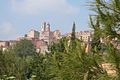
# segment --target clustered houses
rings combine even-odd
[[[56,42],[61,38],[61,35],[60,30],[51,31],[50,26],[50,24],[45,22],[44,22],[41,27],[40,31],[35,31],[37,30],[31,29],[26,35],[25,33],[24,37],[20,37],[16,39],[18,40],[3,41],[0,41],[0,47],[4,50],[10,46],[11,46],[17,42],[18,41],[22,39],[26,39],[31,40],[31,41],[34,45],[36,49],[37,52],[40,52],[44,54],[46,52],[48,52],[48,47],[51,43]],[[90,49],[90,44],[92,36],[92,33],[88,31],[79,31],[81,32],[76,32],[76,37],[82,41],[87,45],[86,49],[87,53]],[[63,37],[65,36],[70,37],[71,35],[71,33],[68,33],[63,36]]]
[[[2,48],[4,50],[9,47],[13,45],[18,41],[16,40],[10,40],[8,41],[0,41],[0,48]]]
[[[90,44],[92,40],[92,35],[93,33],[89,31],[79,31],[81,32],[77,32],[75,33],[76,37],[77,38],[83,42],[83,45],[86,45],[86,52],[89,52],[91,48],[91,44]],[[71,33],[67,33],[63,36],[71,37]]]
[[[61,34],[60,31],[60,30],[51,31],[50,28],[50,24],[45,22],[44,22],[41,27],[40,31],[35,31],[37,30],[31,29],[27,34],[26,33],[24,37],[20,37],[16,39],[18,40],[3,41],[0,41],[0,47],[4,50],[10,46],[11,46],[17,42],[18,41],[22,39],[26,39],[31,40],[31,41],[34,45],[36,49],[37,52],[39,52],[43,53],[48,52],[48,45],[50,45],[50,43],[55,42],[59,39],[60,39]]]
[[[22,39],[26,39],[31,40],[31,41],[34,45],[36,49],[37,52],[39,52],[43,53],[48,52],[48,47],[51,43],[56,42],[62,37],[60,31],[60,30],[51,31],[50,27],[51,27],[49,23],[44,22],[41,27],[40,31],[37,31],[33,29],[31,29],[28,33],[23,36],[25,37],[20,37],[15,40],[5,41],[0,41],[0,47],[4,49],[3,50],[14,44],[18,41]],[[92,32],[88,31],[79,31],[81,32],[76,32],[76,37],[82,41],[83,41],[83,42],[86,46],[87,44],[86,49],[87,52],[90,51],[90,45],[92,38],[91,40],[92,36]],[[63,37],[65,36],[70,37],[71,35],[71,33],[68,33],[63,36]]]
[[[76,37],[77,38],[84,42],[91,42],[92,38],[92,32],[88,31],[79,31],[81,32],[77,32],[75,33]],[[71,37],[71,33],[66,33],[68,34],[64,34],[66,35],[64,36]]]
[[[26,39],[31,40],[31,41],[34,45],[36,49],[37,52],[39,52],[43,53],[48,52],[48,47],[51,43],[56,42],[62,37],[66,37],[65,36],[69,38],[71,37],[71,33],[66,33],[65,35],[61,36],[60,30],[51,31],[50,27],[51,27],[49,23],[44,22],[42,25],[40,30],[38,31],[37,31],[33,29],[31,29],[28,33],[23,36],[25,37],[20,37],[15,40],[4,41],[0,41],[0,48],[2,48],[4,50],[9,47],[13,45],[17,42],[22,39]],[[74,33],[76,34],[76,38],[80,39],[83,43],[83,45],[86,45],[86,52],[89,52],[91,47],[92,36],[94,32],[86,31],[82,31]],[[112,40],[112,42],[119,50],[120,48],[120,43],[115,39],[116,40]],[[101,42],[104,43],[104,39],[101,39]],[[117,33],[120,34],[120,32]]]
[[[59,30],[51,31],[50,26],[50,24],[45,22],[44,22],[41,27],[40,31],[36,31],[32,29],[32,30],[27,33],[24,38],[29,39],[27,40],[31,40],[35,47],[37,51],[38,52],[39,52],[43,53],[48,52],[48,45],[50,45],[50,43],[55,42],[59,39],[60,39],[60,36],[61,34]]]
[[[7,41],[0,41],[0,47],[4,50],[9,46],[9,42]]]

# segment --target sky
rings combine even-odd
[[[86,6],[90,0],[0,0],[0,40],[8,40],[15,39],[18,37],[22,36],[32,29],[34,29],[40,31],[40,28],[43,22],[45,22],[50,23],[51,27],[51,31],[52,29],[53,31],[57,29],[61,30],[62,35],[63,34],[69,32],[71,32],[72,28],[72,25],[74,21],[76,25],[76,30],[79,31],[90,30],[89,25],[89,16],[92,12],[89,9],[91,8],[88,6]]]

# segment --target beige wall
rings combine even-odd
[[[8,47],[9,46],[9,42],[5,41],[1,41],[0,43],[0,47]]]
[[[27,35],[28,38],[39,38],[39,32],[34,30],[32,30],[28,32]]]
[[[82,31],[84,32],[80,31],[82,32],[76,32],[76,37],[81,40],[85,42],[90,42],[92,38],[92,36],[91,32],[87,31]],[[67,33],[66,36],[69,37],[71,36],[71,33]]]

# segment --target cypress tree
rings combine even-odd
[[[70,46],[72,50],[76,47],[76,43],[75,41],[76,37],[75,32],[76,25],[75,27],[75,22],[73,22],[73,26],[71,35],[71,39]]]
[[[76,37],[75,35],[75,31],[76,25],[75,27],[75,22],[73,22],[73,26],[71,36],[71,41],[74,41]]]

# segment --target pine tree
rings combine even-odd
[[[120,71],[119,73],[120,69],[119,63],[120,57],[119,55],[120,51],[116,48],[118,47],[114,45],[119,44],[120,44],[119,41],[120,37],[120,33],[119,35],[118,32],[120,29],[120,7],[119,3],[120,5],[120,0],[94,0],[94,2],[92,2],[92,11],[93,9],[95,13],[96,11],[96,15],[94,16],[94,20],[92,20],[92,24],[91,24],[94,30],[94,32],[97,34],[94,34],[94,38],[96,36],[96,38],[94,42],[97,42],[97,37],[96,35],[99,34],[98,36],[100,39],[101,37],[103,41],[102,44],[104,44],[105,49],[103,53],[105,53],[102,56],[104,61],[102,62],[105,63],[109,63],[117,67],[113,70],[116,70],[117,74],[116,72],[116,76],[113,76],[112,75],[112,79],[113,77],[116,79],[114,80],[119,80],[120,78]],[[99,22],[99,23],[98,27],[97,25],[93,25],[94,22]],[[102,43],[99,40],[98,44],[99,43],[98,45]],[[104,47],[100,45],[99,47],[101,48]],[[98,49],[95,50],[98,52]],[[100,27],[99,28],[99,29],[96,28]],[[94,44],[91,45],[94,46]]]

